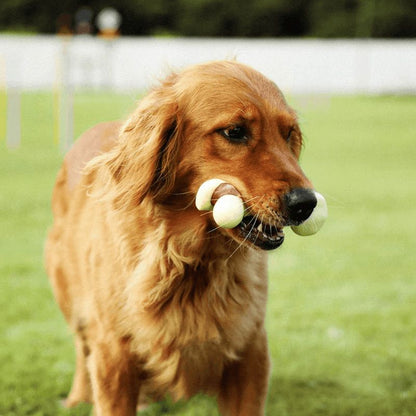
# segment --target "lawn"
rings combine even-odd
[[[320,233],[311,237],[299,237],[288,231],[285,245],[270,255],[270,286],[267,321],[273,365],[267,411],[267,416],[380,416],[416,415],[416,262],[413,251],[416,247],[415,221],[416,189],[416,97],[380,97],[291,98],[291,102],[299,109],[306,142],[301,162],[304,169],[319,191],[327,197],[330,213],[328,222]],[[52,296],[42,263],[43,244],[47,228],[51,222],[50,193],[62,156],[53,137],[53,96],[46,93],[25,93],[22,98],[22,142],[18,150],[7,149],[0,127],[0,283],[0,415],[89,415],[92,409],[87,404],[70,411],[61,410],[59,402],[70,389],[74,360],[71,337]],[[93,123],[126,116],[135,103],[135,96],[91,93],[75,96],[75,131],[77,135]],[[168,401],[153,406],[142,415],[214,416],[218,414],[213,400],[200,396],[187,403],[172,404]]]

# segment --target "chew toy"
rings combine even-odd
[[[328,211],[326,201],[324,197],[319,193],[315,191],[315,196],[317,200],[317,204],[311,214],[304,222],[299,225],[290,227],[296,234],[303,236],[307,236],[312,235],[318,232],[324,223],[328,215]]]
[[[234,186],[231,185],[220,179],[210,179],[200,186],[196,195],[196,206],[199,211],[213,211],[214,220],[219,227],[226,228],[234,228],[242,221],[245,211],[244,204],[239,193]]]
[[[214,219],[218,226],[225,228],[235,228],[242,220],[244,216],[244,205],[240,197],[233,195],[222,195],[217,201],[214,206],[213,211],[213,215]]]
[[[213,211],[214,220],[219,227],[233,229],[243,220],[245,212],[245,207],[240,194],[234,186],[220,179],[215,178],[206,181],[200,186],[197,192],[195,204],[199,211]],[[292,230],[297,234],[303,236],[308,236],[317,233],[323,225],[328,215],[327,205],[324,197],[319,193],[315,191],[315,196],[317,200],[317,204],[309,217],[302,223],[296,226],[291,226]]]
[[[195,203],[198,210],[201,211],[209,211],[213,209],[213,205],[211,201],[213,193],[220,184],[225,182],[220,179],[211,179],[204,182],[199,188],[196,195],[196,199]]]

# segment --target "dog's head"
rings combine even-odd
[[[145,98],[123,128],[118,148],[113,154],[110,166],[113,176],[119,183],[120,194],[119,199],[125,203],[138,203],[149,196],[156,203],[166,206],[180,206],[194,211],[194,215],[201,215],[190,202],[203,182],[212,178],[219,178],[232,184],[240,193],[249,213],[235,229],[221,230],[240,242],[246,242],[264,249],[276,249],[283,241],[282,227],[289,225],[298,224],[308,217],[316,204],[316,199],[312,190],[312,185],[299,167],[298,160],[302,145],[302,136],[295,113],[287,104],[281,92],[274,83],[253,69],[233,61],[222,61],[195,66],[171,76]],[[206,215],[201,217],[205,221],[209,221],[210,217]]]

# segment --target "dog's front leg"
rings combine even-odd
[[[90,379],[87,367],[87,359],[89,352],[88,344],[82,338],[79,334],[75,335],[76,359],[76,367],[72,387],[67,399],[63,402],[65,407],[70,408],[75,406],[82,402],[91,402],[91,390]]]
[[[136,366],[130,354],[128,346],[128,340],[122,340],[106,339],[99,342],[94,342],[89,359],[89,366],[92,386],[93,390],[94,414],[98,416],[127,416],[136,415],[137,400],[139,393],[139,374]]]
[[[221,391],[218,398],[219,410],[223,416],[263,416],[265,412],[265,408],[268,388],[270,363],[267,342],[267,336],[263,327],[256,335],[241,358],[226,368],[224,373]]]

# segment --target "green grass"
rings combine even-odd
[[[267,321],[273,365],[267,412],[268,416],[336,416],[403,416],[416,414],[416,264],[413,251],[416,247],[414,208],[416,204],[416,136],[414,130],[416,111],[416,97],[337,97],[317,102],[292,99],[294,106],[299,107],[306,143],[301,165],[317,187],[327,198],[331,215],[320,234],[305,239],[288,232],[284,246],[270,256],[270,289]],[[22,142],[19,149],[9,150],[0,136],[0,291],[0,415],[90,415],[91,407],[86,405],[70,411],[63,411],[58,404],[70,388],[74,360],[71,337],[52,296],[42,264],[43,243],[46,231],[51,222],[50,195],[56,173],[63,157],[53,139],[53,99],[49,93],[27,93],[22,98]],[[125,116],[134,105],[134,96],[101,94],[76,95],[75,105],[76,135],[96,122]],[[173,404],[169,402],[153,405],[144,415],[212,416],[218,414],[214,402],[207,397],[196,397],[188,403]]]

